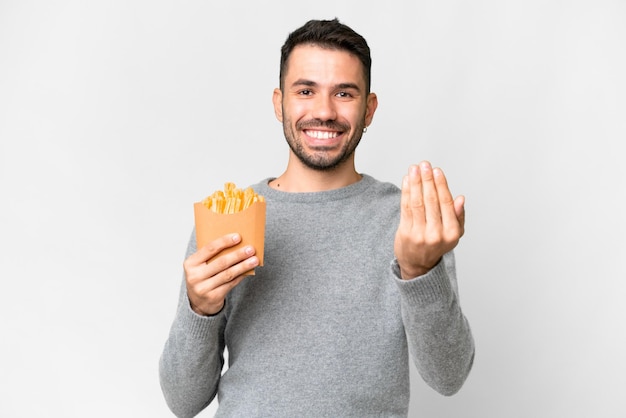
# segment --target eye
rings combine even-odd
[[[307,89],[303,89],[298,92],[299,95],[308,96],[312,95],[312,91]]]
[[[346,91],[341,91],[336,94],[336,96],[342,98],[352,98],[353,96],[352,94]]]

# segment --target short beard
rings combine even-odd
[[[308,168],[319,171],[332,171],[346,162],[354,153],[362,137],[365,124],[364,121],[359,123],[354,131],[353,135],[345,144],[339,155],[334,158],[329,158],[325,153],[326,149],[322,148],[317,149],[320,153],[315,152],[307,154],[302,144],[297,135],[304,129],[308,129],[318,127],[323,127],[343,132],[347,132],[350,126],[333,121],[324,121],[316,120],[296,123],[295,131],[292,130],[290,120],[286,119],[283,124],[283,131],[288,144],[292,151],[301,162]]]

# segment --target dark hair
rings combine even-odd
[[[284,74],[286,73],[288,61],[291,53],[296,46],[303,44],[310,44],[325,48],[346,51],[354,55],[359,59],[363,66],[364,75],[366,86],[366,93],[370,93],[371,75],[371,59],[369,46],[364,38],[346,25],[341,23],[336,18],[332,20],[311,20],[301,27],[290,33],[281,49],[280,73],[279,76],[280,88],[283,89]]]

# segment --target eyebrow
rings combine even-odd
[[[297,86],[304,86],[313,87],[318,86],[318,83],[314,81],[305,79],[299,79],[292,83],[292,87]],[[340,83],[334,86],[335,89],[353,89],[359,91],[360,91],[360,89],[358,85],[354,83]]]

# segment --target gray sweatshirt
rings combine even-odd
[[[215,316],[203,317],[191,311],[183,282],[178,308],[160,360],[160,381],[169,408],[179,417],[193,417],[206,407],[217,394],[219,403],[217,417],[406,417],[409,403],[409,356],[428,385],[444,395],[452,395],[460,389],[471,369],[474,353],[474,345],[470,329],[459,303],[453,252],[446,254],[438,265],[425,275],[407,281],[401,280],[393,251],[393,242],[399,219],[400,192],[397,187],[365,175],[361,181],[341,189],[312,193],[286,193],[269,188],[268,179],[251,187],[266,198],[267,215],[264,265],[229,293],[223,310]],[[224,348],[228,350],[229,366],[222,375]],[[186,255],[196,252],[195,238],[192,234]]]

